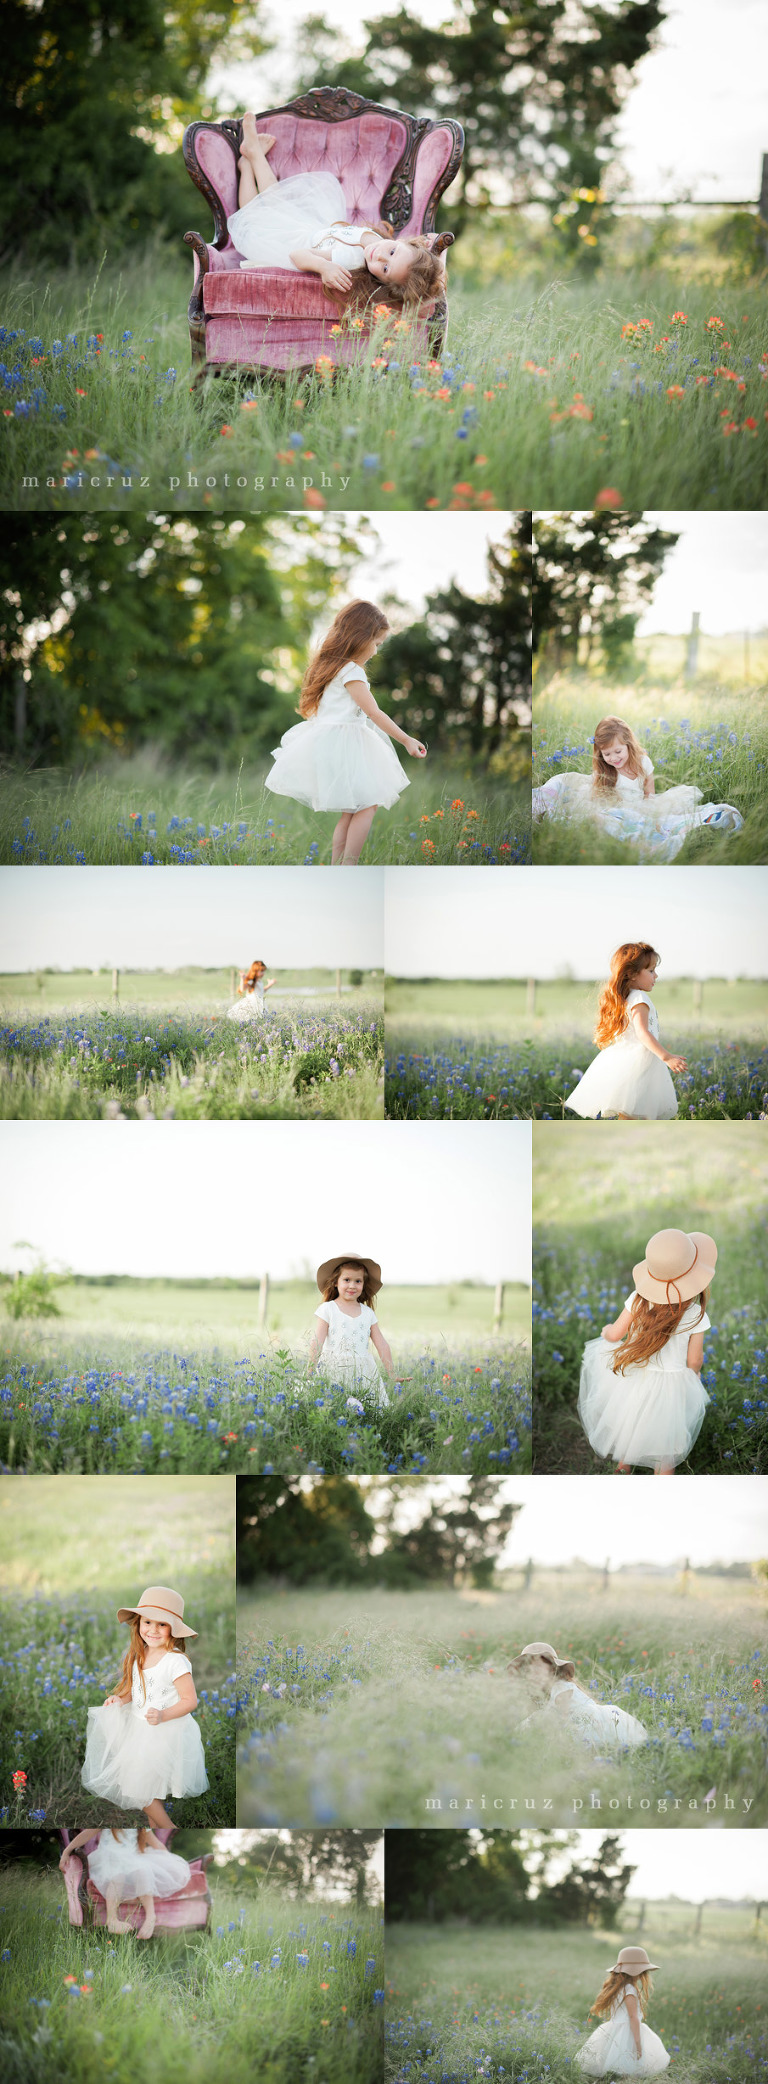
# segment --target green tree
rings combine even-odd
[[[247,1585],[263,1577],[281,1577],[293,1584],[320,1582],[359,1582],[366,1577],[375,1523],[366,1508],[360,1486],[343,1477],[322,1479],[303,1489],[298,1478],[242,1478],[237,1487],[237,1569],[240,1582]]]
[[[558,513],[536,517],[534,544],[533,643],[546,672],[579,662],[593,667],[598,653],[609,672],[617,669],[631,647],[639,617],[650,599],[669,553],[679,538],[675,532],[654,526],[642,513],[611,511],[596,513]]]
[[[425,616],[390,638],[370,666],[369,678],[396,721],[427,740],[433,752],[487,762],[505,753],[516,740],[530,700],[531,668],[531,516],[522,513],[504,543],[487,545],[487,587],[479,597],[468,594],[455,579],[427,599]]]
[[[483,1475],[472,1475],[463,1493],[448,1492],[444,1499],[430,1495],[420,1521],[399,1530],[395,1524],[397,1505],[403,1493],[403,1480],[392,1486],[392,1503],[386,1529],[386,1547],[381,1560],[381,1574],[386,1583],[442,1582],[451,1585],[458,1576],[468,1576],[476,1587],[491,1583],[497,1562],[521,1504],[499,1497],[497,1479]],[[418,1494],[411,1484],[410,1497]]]
[[[616,1926],[635,1867],[624,1858],[620,1836],[609,1833],[601,1840],[596,1852],[580,1853],[575,1851],[566,1874],[553,1883],[541,1881],[536,1901],[536,1916],[544,1922],[577,1922],[584,1925]]]

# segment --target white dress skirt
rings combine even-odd
[[[352,660],[343,666],[322,694],[315,714],[287,731],[273,754],[275,764],[265,779],[265,787],[273,793],[289,797],[317,811],[353,812],[373,805],[389,809],[409,784],[388,736],[373,723],[345,689],[348,681],[360,681],[369,686],[364,668]]]
[[[605,1755],[648,1743],[648,1732],[638,1718],[614,1704],[599,1703],[572,1681],[554,1680],[545,1707],[535,1711],[519,1725],[519,1729],[532,1729],[551,1741],[565,1739],[596,1754]],[[566,1716],[557,1707],[558,1700],[565,1694],[570,1694],[570,1711]]]
[[[89,1792],[124,1809],[142,1808],[152,1800],[201,1794],[208,1788],[201,1732],[191,1713],[153,1726],[145,1720],[148,1708],[163,1708],[179,1703],[174,1681],[192,1668],[184,1653],[169,1651],[150,1669],[145,1668],[146,1700],[143,1696],[138,1666],[134,1664],[131,1700],[88,1710],[86,1753],[81,1775],[82,1784]]]
[[[669,1120],[678,1118],[678,1099],[668,1067],[643,1044],[631,1011],[642,1003],[649,1008],[649,1030],[655,1041],[659,1039],[658,1017],[650,996],[638,989],[628,994],[626,1025],[622,1033],[593,1060],[575,1090],[565,1102],[566,1108],[584,1119],[608,1118],[623,1115],[636,1119]]]
[[[191,1869],[185,1860],[167,1850],[149,1846],[141,1853],[138,1847],[138,1830],[127,1826],[120,1829],[117,1840],[109,1827],[102,1830],[98,1846],[87,1856],[89,1875],[103,1896],[112,1881],[119,1881],[122,1900],[143,1895],[165,1898],[177,1893],[189,1884]]]
[[[696,1299],[687,1306],[675,1333],[647,1364],[631,1365],[622,1373],[613,1372],[612,1362],[622,1345],[599,1338],[586,1342],[582,1364],[578,1405],[579,1416],[592,1449],[598,1456],[640,1467],[654,1468],[660,1462],[678,1464],[686,1460],[699,1434],[709,1400],[698,1373],[687,1366],[687,1347],[691,1332],[709,1330],[711,1321]],[[631,1310],[635,1290],[624,1305]]]
[[[615,788],[594,787],[592,774],[569,770],[551,776],[541,787],[533,790],[533,818],[592,819],[601,825],[611,837],[633,842],[645,859],[671,862],[680,851],[691,829],[708,824],[717,829],[740,831],[744,819],[734,806],[704,802],[700,788],[690,784],[680,784],[657,795],[645,797],[643,778],[618,775]],[[649,755],[643,754],[643,777],[655,772]]]
[[[227,1018],[235,1023],[244,1024],[262,1019],[265,1011],[265,990],[263,977],[255,983],[252,990],[243,993],[228,1010]]]
[[[642,2019],[638,2019],[642,2053],[638,2059],[629,2015],[625,2001],[626,1993],[634,1988],[630,1979],[616,2000],[609,2018],[601,2023],[574,2059],[585,2074],[592,2077],[617,2076],[647,2077],[659,2074],[668,2068],[671,2059],[661,2040]]]
[[[343,190],[336,176],[326,170],[300,173],[280,181],[238,209],[227,221],[230,237],[242,258],[240,266],[296,270],[290,256],[293,250],[312,248],[352,270],[365,267],[365,253],[359,242],[359,231],[377,229],[367,225],[350,226],[346,221],[348,212]]]
[[[368,1306],[361,1303],[359,1317],[350,1317],[339,1308],[336,1299],[320,1303],[315,1314],[328,1324],[328,1334],[319,1353],[318,1367],[327,1378],[357,1393],[362,1401],[374,1403],[377,1408],[388,1408],[389,1399],[370,1345],[371,1333],[377,1322],[375,1312]]]

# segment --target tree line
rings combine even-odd
[[[624,1858],[620,1836],[609,1833],[590,1851],[580,1850],[577,1833],[479,1831],[388,1830],[385,1840],[385,1897],[387,1922],[443,1923],[460,1920],[471,1925],[504,1925],[521,1922],[551,1927],[568,1923],[615,1928],[635,1867]],[[565,1870],[553,1875],[552,1868],[561,1865],[564,1852],[569,1860]]]
[[[367,1502],[372,1490],[347,1477],[322,1478],[306,1486],[300,1477],[240,1478],[237,1487],[236,1523],[238,1580],[243,1587],[268,1578],[296,1585],[320,1582],[409,1588],[432,1583],[452,1584],[461,1577],[478,1587],[489,1585],[521,1504],[500,1497],[496,1478],[473,1474],[461,1495],[428,1493],[419,1479],[389,1478],[375,1514]]]

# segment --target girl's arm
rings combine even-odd
[[[393,1361],[390,1347],[377,1323],[372,1329],[370,1335],[373,1344],[382,1359],[388,1378],[393,1379]]]
[[[689,1336],[687,1351],[687,1367],[697,1373],[700,1373],[703,1364],[704,1346],[704,1337],[702,1332],[695,1331]]]
[[[153,1847],[163,1852],[168,1849],[153,1831],[147,1830],[147,1837],[148,1843]]]
[[[313,249],[296,249],[289,257],[293,265],[300,271],[316,273],[321,277],[325,286],[344,293],[352,288],[352,275],[349,270],[335,263],[326,256]]]
[[[275,978],[269,980],[264,983],[264,989],[265,995],[268,990],[272,988],[276,982]]]
[[[70,1857],[76,1852],[79,1847],[90,1839],[99,1838],[101,1834],[99,1830],[90,1829],[80,1830],[64,1849],[59,1862],[60,1870],[64,1869]]]
[[[313,1321],[313,1327],[310,1342],[308,1372],[314,1372],[320,1352],[327,1338],[329,1326],[326,1320],[316,1315]]]
[[[671,1054],[665,1050],[649,1031],[649,1008],[645,1002],[640,1002],[630,1009],[630,1015],[642,1045],[674,1071],[683,1072],[687,1067],[687,1061],[684,1057]]]
[[[630,1312],[625,1307],[615,1322],[602,1328],[601,1337],[611,1343],[618,1343],[626,1336],[629,1330],[631,1321]]]
[[[652,772],[644,776],[644,784],[643,793],[646,798],[655,796],[655,774]],[[645,759],[650,756],[644,754]]]
[[[125,1704],[131,1699],[131,1687],[124,1681],[118,1690],[105,1698],[104,1705],[121,1704]]]
[[[177,1702],[167,1706],[162,1710],[151,1708],[147,1711],[146,1721],[152,1726],[181,1717],[192,1712],[197,1704],[197,1696],[191,1674],[185,1673],[173,1682],[178,1698]]]
[[[426,757],[426,745],[403,731],[400,726],[386,715],[378,706],[371,690],[364,681],[351,681],[346,683],[346,690],[358,705],[385,734],[398,741],[413,757]]]
[[[640,2013],[636,1993],[628,1991],[625,1995],[625,2003],[630,2023],[634,2043],[638,2059],[642,2053],[642,2046],[640,2030]]]

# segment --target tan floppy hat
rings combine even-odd
[[[365,1267],[370,1277],[373,1294],[378,1293],[382,1285],[381,1269],[377,1262],[357,1252],[347,1254],[337,1254],[322,1263],[317,1271],[316,1280],[321,1294],[337,1268],[345,1264],[356,1262]]]
[[[661,1966],[652,1962],[643,1948],[639,1946],[627,1946],[621,1949],[617,1960],[612,1966],[613,1971],[628,1974],[632,1976],[639,1976]]]
[[[520,1653],[510,1662],[517,1668],[526,1657],[539,1656],[554,1666],[557,1676],[573,1678],[575,1674],[575,1665],[571,1659],[560,1659],[553,1646],[545,1642],[538,1641],[526,1645]]]
[[[718,1248],[710,1235],[696,1232],[687,1233],[677,1229],[666,1229],[654,1234],[648,1242],[645,1259],[632,1269],[636,1291],[651,1303],[672,1304],[690,1300],[710,1284],[714,1277]]]
[[[152,1586],[143,1592],[135,1607],[121,1607],[116,1614],[119,1622],[128,1622],[138,1615],[171,1625],[173,1636],[196,1636],[198,1632],[183,1621],[184,1600],[176,1591],[164,1586]]]

